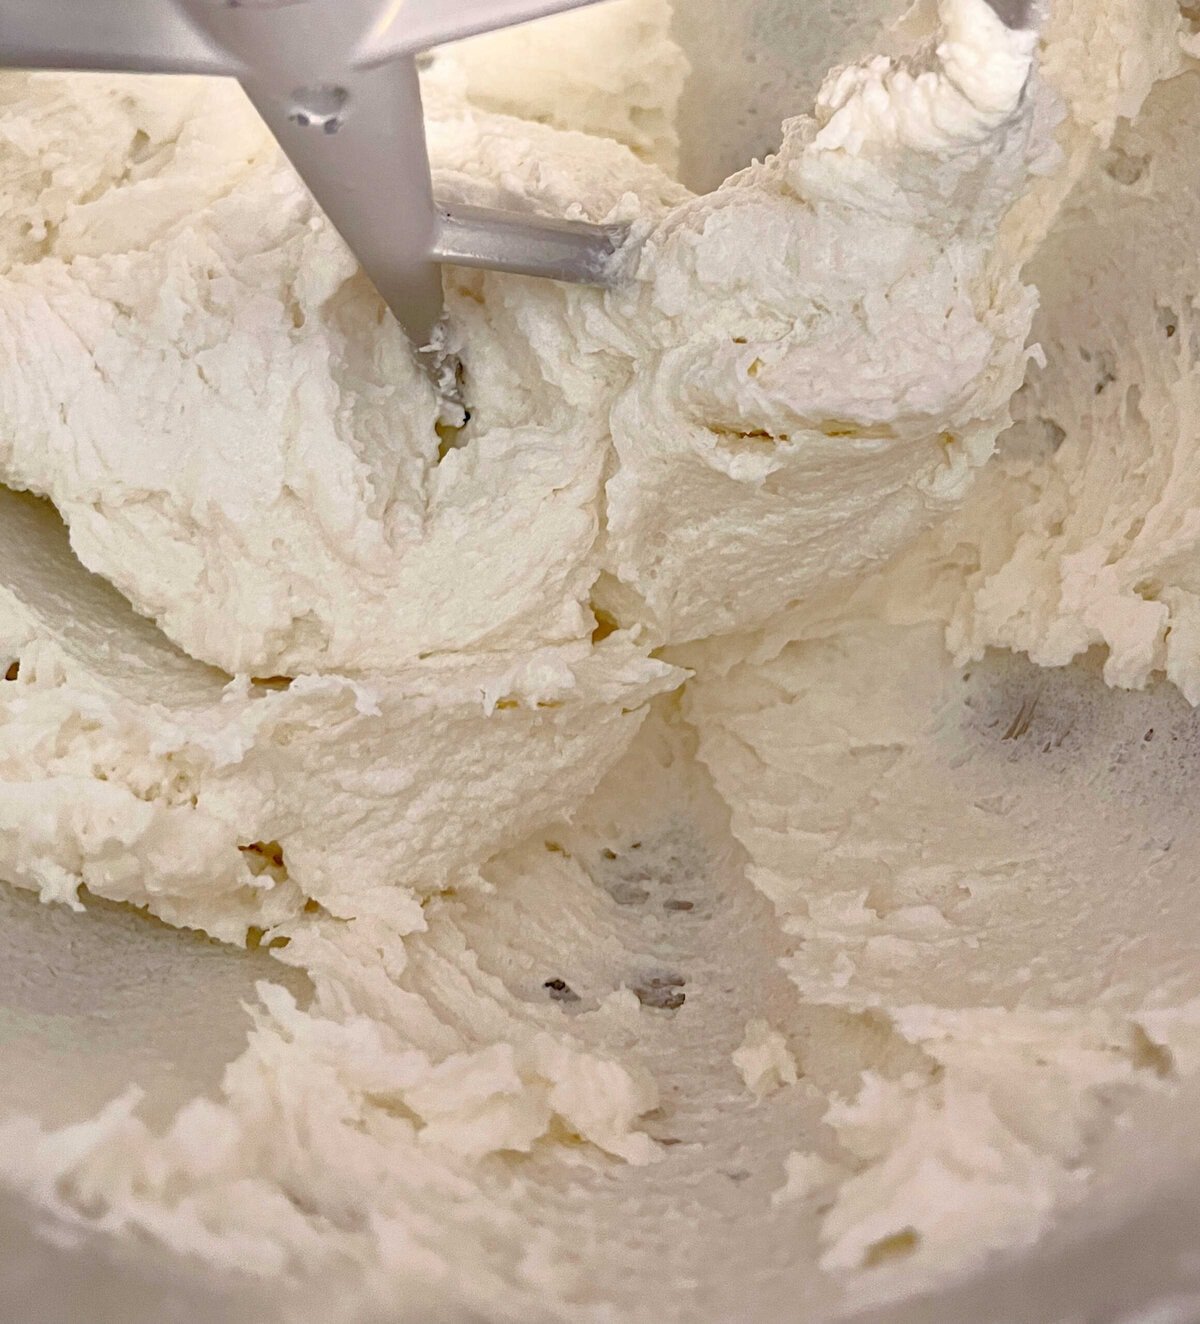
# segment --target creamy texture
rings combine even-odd
[[[640,158],[675,173],[679,145],[674,113],[689,70],[670,34],[672,14],[666,0],[615,0],[601,7],[587,7],[565,13],[549,23],[500,30],[456,45],[455,61],[462,72],[470,101],[480,108],[624,143]]]
[[[962,492],[968,472],[989,455],[1023,371],[1032,298],[1011,270],[988,271],[994,227],[1023,179],[1030,114],[1020,106],[1032,38],[1007,32],[984,5],[971,5],[925,70],[872,66],[828,85],[814,120],[792,120],[779,155],[697,202],[614,144],[482,115],[441,87],[431,145],[449,192],[490,190],[493,200],[605,218],[635,208],[651,221],[637,279],[614,294],[477,277],[450,291],[474,412],[459,447],[439,461],[433,392],[353,271],[352,261],[232,89],[200,86],[159,143],[142,101],[165,93],[93,84],[101,114],[40,79],[20,123],[54,162],[68,141],[120,135],[144,161],[129,167],[129,184],[73,206],[59,197],[98,187],[67,158],[29,209],[30,239],[53,223],[36,261],[11,266],[4,290],[2,348],[13,365],[1,403],[7,480],[54,499],[82,563],[107,577],[190,655],[231,671],[267,675],[314,668],[381,669],[434,653],[564,641],[585,632],[587,594],[604,568],[660,639],[682,639],[754,625],[828,577],[844,577],[893,552]],[[696,558],[722,565],[722,590],[697,594]],[[149,193],[159,225],[143,225],[140,194]],[[125,389],[133,371],[153,374],[143,393]],[[947,211],[930,203],[948,192],[964,199]]]
[[[1186,746],[1190,703],[1200,697],[1190,453],[1196,348],[1188,280],[1200,106],[1191,25],[1168,0],[1059,0],[1040,38],[1005,28],[982,0],[918,6],[878,55],[828,75],[812,112],[785,123],[779,151],[701,197],[671,179],[684,68],[661,0],[620,0],[441,54],[425,75],[431,153],[442,192],[472,202],[631,222],[630,280],[609,292],[447,269],[449,336],[461,355],[470,421],[452,437],[403,339],[236,89],[200,81],[5,75],[0,91],[0,448],[0,758],[0,876],[50,902],[116,901],[272,956],[306,977],[261,984],[248,1045],[219,1084],[158,1126],[142,1115],[136,1081],[93,1120],[57,1130],[28,1115],[0,1120],[0,1174],[63,1218],[145,1236],[308,1295],[336,1283],[344,1314],[403,1299],[414,1318],[674,1319],[835,1315],[941,1283],[1033,1241],[1088,1194],[1092,1156],[1132,1107],[1200,1070],[1200,983],[1182,796],[1169,831],[1137,776],[1187,780],[1163,732]],[[728,1264],[733,1239],[750,1243],[745,1282]],[[1104,698],[1106,682],[1158,691]]]
[[[1062,666],[1095,645],[1106,647],[1105,679],[1113,686],[1140,687],[1163,671],[1194,704],[1200,697],[1195,553],[1200,529],[1190,453],[1197,385],[1196,314],[1186,244],[1180,242],[1200,218],[1200,198],[1186,163],[1197,121],[1193,84],[1183,77],[1156,90],[1136,124],[1122,126],[1091,175],[1070,200],[1060,231],[1043,248],[1030,272],[1050,297],[1037,329],[1049,359],[1019,397],[1020,433],[974,505],[962,515],[979,547],[955,621],[951,643],[962,657],[996,645],[1020,649],[1042,665]],[[1087,306],[1067,314],[1067,290],[1091,290]],[[1093,236],[1085,246],[1074,239],[1081,231]]]

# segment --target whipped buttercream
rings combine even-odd
[[[462,359],[470,421],[452,438],[403,338],[236,89],[207,81],[5,74],[0,108],[0,516],[0,875],[52,903],[121,902],[292,966],[288,984],[260,983],[245,1053],[163,1127],[144,1116],[136,1080],[93,1120],[58,1129],[27,1112],[0,1120],[0,1177],[68,1221],[143,1237],[367,1316],[377,1302],[425,1317],[581,1320],[833,1316],[938,1284],[1030,1243],[1089,1195],[1089,1164],[1118,1119],[1200,1067],[1186,799],[1186,704],[1199,698],[1188,455],[1195,351],[1183,234],[1195,218],[1196,36],[1171,0],[1055,0],[1039,39],[1004,27],[984,0],[943,0],[912,15],[881,54],[829,73],[811,111],[784,124],[778,152],[699,197],[672,179],[683,66],[662,0],[623,0],[441,53],[424,78],[438,188],[465,201],[631,223],[630,279],[609,292],[447,269],[448,332]]]

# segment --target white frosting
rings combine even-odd
[[[433,394],[365,285],[349,281],[353,264],[235,91],[209,87],[164,94],[100,79],[65,109],[55,81],[34,80],[21,112],[34,152],[71,140],[82,158],[93,134],[118,135],[144,160],[95,196],[94,167],[59,169],[49,201],[30,204],[35,230],[62,214],[34,261],[11,265],[0,306],[0,348],[15,367],[0,395],[0,470],[11,484],[49,495],[65,516],[79,560],[107,577],[189,654],[234,672],[284,675],[311,668],[379,669],[438,652],[562,641],[586,632],[586,599],[601,563],[647,604],[643,614],[663,638],[687,638],[756,623],[829,577],[843,577],[891,553],[962,492],[969,470],[987,459],[1023,372],[1032,299],[1013,271],[982,286],[996,224],[1021,180],[1030,113],[1020,105],[1031,40],[1003,29],[982,0],[948,5],[953,28],[922,74],[872,65],[861,89],[835,77],[820,103],[829,122],[791,121],[781,153],[710,196],[678,207],[646,238],[638,280],[612,296],[483,278],[466,286],[472,306],[455,301],[473,417],[460,447],[439,460]],[[633,190],[646,218],[682,192],[605,140],[572,140],[459,107],[431,137],[447,179],[496,180],[492,200],[608,214]],[[696,593],[696,557],[723,564],[721,591]],[[144,100],[187,97],[190,119],[142,110]],[[606,487],[606,536],[598,543],[601,484],[610,443],[617,467]],[[867,108],[883,100],[898,110],[878,120]],[[143,217],[142,193],[152,197],[156,223]]]
[[[798,1080],[796,1061],[783,1034],[773,1029],[763,1020],[757,1019],[747,1023],[745,1038],[731,1057],[747,1088],[757,1097],[762,1097],[786,1085],[795,1085]]]
[[[1190,186],[1189,133],[1200,124],[1192,75],[1161,85],[1135,125],[1123,127],[1071,201],[1061,236],[1051,236],[1033,268],[1043,290],[1054,292],[1036,326],[1048,363],[1032,376],[1019,401],[1022,426],[991,480],[949,535],[976,546],[951,639],[961,656],[976,655],[989,644],[1021,649],[1041,665],[1062,666],[1098,643],[1106,648],[1105,678],[1114,686],[1141,687],[1163,670],[1193,703],[1200,700],[1200,657],[1196,650],[1200,584],[1191,568],[1200,533],[1190,447],[1199,389],[1196,308],[1187,290],[1188,254],[1176,238],[1200,221],[1200,194]],[[1066,290],[1094,290],[1094,301],[1067,309]],[[1075,230],[1095,227],[1100,239],[1085,246],[1072,241]]]
[[[0,858],[8,879],[38,889],[45,900],[72,901],[80,885],[108,899],[150,902],[161,917],[240,943],[249,924],[267,928],[298,914],[307,898],[337,916],[380,915],[406,929],[423,927],[419,900],[570,806],[595,785],[637,730],[647,698],[677,683],[680,672],[648,658],[619,633],[596,649],[573,646],[463,663],[446,660],[356,682],[337,677],[302,676],[284,690],[227,678],[181,655],[71,559],[61,527],[45,507],[10,494],[5,500],[0,538],[27,567],[0,597],[9,655],[18,667],[2,732],[7,793],[0,805]],[[283,863],[271,872],[268,857],[247,847],[283,842]]]
[[[1169,693],[1104,700],[1092,668],[1042,675],[1014,659],[958,668],[997,645],[1056,668],[1103,644],[1105,680],[1136,687],[1161,674],[1200,699],[1192,446],[1196,345],[1181,234],[1200,221],[1192,145],[1200,125],[1190,29],[1172,0],[1057,0],[1038,44],[974,0],[927,5],[881,55],[829,74],[812,113],[786,122],[779,152],[698,198],[670,178],[682,67],[662,0],[623,0],[439,55],[424,82],[439,189],[465,200],[632,223],[630,280],[609,292],[448,269],[446,303],[472,417],[456,438],[437,432],[437,402],[398,331],[235,89],[202,81],[4,75],[0,108],[0,480],[0,575],[0,875],[50,902],[121,901],[235,945],[264,946],[312,984],[261,985],[249,1043],[220,1084],[156,1127],[132,1087],[92,1121],[57,1130],[27,1115],[0,1120],[0,1174],[66,1218],[141,1235],[304,1292],[514,1319],[735,1319],[752,1281],[770,1318],[803,1301],[811,1319],[930,1286],[1031,1240],[1086,1193],[1095,1146],[1126,1106],[1200,1070],[1196,920],[1180,796],[1169,833],[1137,779],[1138,757],[1190,787],[1158,729],[1187,730]]]
[[[995,250],[996,227],[1023,179],[1032,113],[1021,94],[1030,65],[1030,38],[1005,30],[983,3],[947,6],[956,38],[901,63],[878,60],[829,78],[819,99],[817,117],[788,121],[779,154],[742,172],[717,191],[673,212],[647,243],[636,296],[617,294],[611,302],[637,321],[639,372],[612,408],[612,437],[619,465],[607,488],[606,564],[621,585],[614,598],[673,642],[755,626],[814,589],[884,560],[959,498],[1007,421],[1007,401],[1023,376],[1032,296]],[[977,63],[973,82],[955,83],[969,50]]]
[[[453,57],[463,75],[470,102],[483,109],[610,139],[628,146],[638,157],[674,172],[679,148],[675,114],[688,70],[679,48],[670,38],[671,9],[666,0],[611,0],[603,6],[568,11],[536,26],[503,29],[456,44]]]
[[[63,162],[25,213],[31,236],[51,227],[32,262],[9,261],[0,304],[0,348],[13,368],[0,391],[1,468],[9,483],[50,496],[68,521],[75,555],[108,578],[190,654],[231,671],[273,676],[320,668],[376,670],[439,653],[560,642],[586,633],[585,602],[595,573],[599,491],[606,446],[594,401],[605,386],[578,373],[507,410],[500,398],[465,447],[439,461],[434,393],[335,234],[321,217],[236,88],[33,77],[17,111],[24,142],[9,148],[25,178],[24,152]],[[552,132],[531,125],[519,138],[470,122],[457,126],[468,171],[489,179],[538,153],[541,173],[572,194],[582,171]],[[680,192],[618,147],[596,141],[589,166],[601,215],[632,187],[649,203]],[[113,179],[95,179],[93,143],[121,141],[139,160]]]

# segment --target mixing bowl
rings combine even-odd
[[[1200,1142],[1194,1123],[1200,1086],[1142,1102],[1088,1156],[1094,1175],[1086,1199],[1061,1213],[1037,1243],[995,1257],[977,1273],[937,1292],[847,1310],[810,1285],[814,1227],[802,1210],[769,1199],[811,1105],[785,1091],[757,1105],[736,1089],[728,1058],[748,1018],[786,1008],[793,991],[775,966],[781,940],[768,903],[746,880],[742,859],[684,793],[674,798],[668,778],[661,797],[622,829],[647,841],[687,842],[687,850],[659,851],[663,872],[640,880],[648,891],[671,886],[670,868],[685,870],[696,922],[628,932],[631,949],[718,992],[685,1030],[662,1029],[654,1049],[662,1078],[680,1091],[674,1126],[692,1130],[664,1162],[598,1186],[594,1200],[617,1234],[625,1201],[657,1202],[667,1223],[674,1208],[703,1210],[694,1242],[674,1247],[674,1270],[692,1273],[714,1322],[842,1319],[887,1324],[969,1320],[977,1324],[1159,1324],[1200,1319]],[[1104,686],[1096,657],[1053,672],[998,652],[971,669],[937,753],[989,786],[1002,786],[1021,803],[1032,841],[1067,840],[1081,916],[1073,928],[1047,927],[1043,957],[1084,988],[1092,956],[1122,937],[1200,950],[1200,907],[1186,904],[1200,870],[1200,826],[1190,808],[1200,764],[1200,728],[1191,708],[1166,684],[1136,694]],[[216,1088],[224,1066],[241,1050],[256,980],[284,981],[302,999],[307,982],[262,951],[235,951],[93,900],[85,917],[0,888],[0,1114],[31,1113],[52,1126],[83,1122],[134,1081],[144,1092],[143,1117],[161,1123],[185,1100]],[[0,1316],[24,1324],[164,1324],[168,1321],[352,1320],[372,1324],[415,1317],[401,1300],[384,1317],[362,1315],[350,1279],[295,1291],[227,1277],[154,1246],[66,1228],[11,1194],[0,1199]],[[776,142],[780,119],[804,106],[828,67],[866,48],[903,7],[894,0],[825,0],[820,16],[796,0],[679,0],[675,30],[694,67],[681,110],[682,178],[695,189],[705,189]],[[607,955],[563,947],[583,977],[604,978]],[[461,1319],[431,1307],[420,1319]]]

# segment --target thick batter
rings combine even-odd
[[[882,54],[828,75],[812,112],[785,123],[779,152],[700,197],[675,182],[674,108],[686,74],[661,0],[618,1],[439,55],[425,88],[439,189],[467,201],[633,222],[630,281],[609,292],[447,269],[450,337],[461,350],[469,422],[449,429],[404,339],[235,88],[202,81],[6,75],[0,86],[0,593],[0,876],[54,903],[118,900],[235,945],[264,946],[312,982],[306,998],[264,982],[247,1046],[215,1098],[196,1098],[163,1130],[140,1120],[136,1087],[89,1124],[53,1132],[27,1116],[0,1122],[0,1175],[66,1217],[152,1237],[243,1272],[291,1282],[343,1277],[361,1298],[503,1319],[715,1319],[749,1300],[713,1255],[723,1224],[763,1248],[762,1280],[817,1318],[942,1281],[1037,1238],[1063,1205],[1087,1197],[1089,1153],[1134,1101],[1200,1069],[1200,983],[1186,882],[1131,814],[1045,815],[1046,800],[1126,803],[1090,776],[1069,675],[1100,667],[1109,686],[1140,688],[1161,676],[1200,700],[1200,479],[1191,453],[1200,398],[1193,282],[1200,40],[1173,0],[1055,0],[1037,37],[1005,28],[983,0],[918,5]],[[1088,886],[1124,850],[1128,887]],[[1063,674],[983,657],[1004,648]]]

